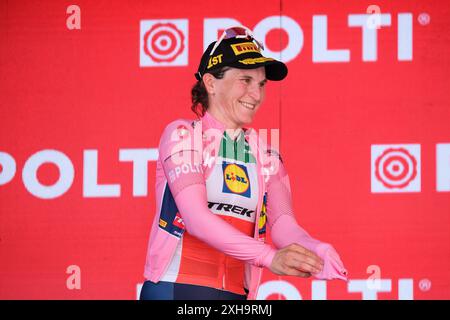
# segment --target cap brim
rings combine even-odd
[[[283,80],[287,75],[288,73],[288,69],[286,65],[282,62],[281,61],[273,60],[274,61],[270,61],[266,62],[265,67],[266,73],[266,77],[268,80],[277,81]]]
[[[278,81],[282,80],[287,76],[288,72],[288,68],[283,62],[276,60],[268,58],[262,58],[268,60],[260,62],[254,62],[250,64],[245,64],[238,61],[228,64],[229,66],[242,69],[251,69],[258,68],[264,66],[266,73],[266,79],[273,81]]]

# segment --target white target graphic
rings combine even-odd
[[[372,145],[372,192],[415,192],[420,191],[420,145]]]
[[[188,21],[183,19],[173,20],[145,20],[141,21],[140,59],[140,66],[174,66],[187,65],[188,63],[187,59],[188,31]]]

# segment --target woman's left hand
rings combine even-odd
[[[348,273],[343,264],[338,254],[331,244],[325,243],[320,243],[317,247],[315,251],[318,256],[323,259],[324,265],[322,271],[315,273],[311,273],[315,278],[320,279],[328,280],[337,279],[348,281]]]

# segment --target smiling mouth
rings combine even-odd
[[[254,104],[242,101],[240,101],[238,102],[244,106],[244,107],[248,109],[253,110],[256,108],[256,104]]]

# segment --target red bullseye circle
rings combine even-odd
[[[400,181],[406,177],[408,173],[408,165],[407,161],[403,158],[398,156],[392,156],[384,162],[383,167],[383,171],[387,178],[394,181]],[[399,169],[402,168],[402,169],[399,174],[392,174],[389,169],[390,164],[397,161],[401,163],[401,166],[397,165],[393,165]],[[396,171],[398,170],[393,170]]]
[[[161,39],[161,44],[162,46],[166,46],[168,43],[169,42],[165,39],[163,39],[162,41]]]
[[[176,49],[176,37],[171,33],[165,30],[155,33],[154,38],[159,39],[163,39],[159,42],[158,41],[158,40],[151,42],[151,47],[153,51],[159,55],[167,55],[171,52]],[[161,43],[159,43],[163,41],[169,43],[169,46],[166,50],[166,48],[160,48],[165,46]],[[169,40],[165,39],[169,37]]]

